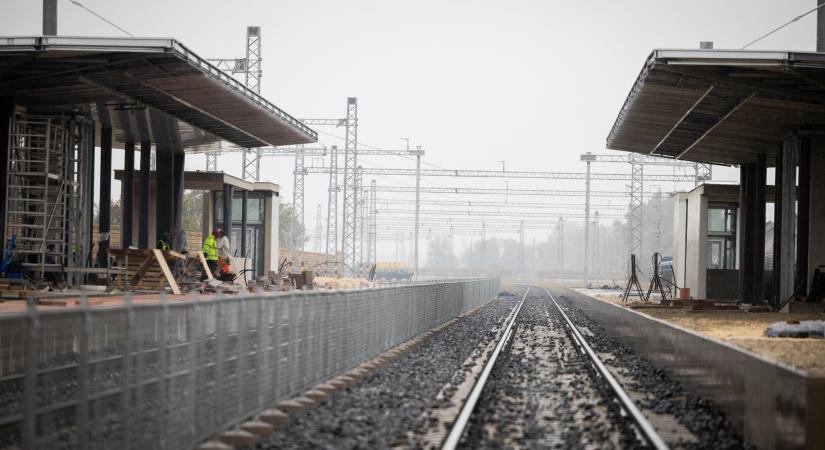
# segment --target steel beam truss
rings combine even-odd
[[[305,239],[304,232],[304,200],[305,172],[303,155],[300,151],[296,153],[294,161],[294,171],[293,208],[291,220],[291,227],[292,241],[290,247],[290,260],[294,256],[293,252],[296,250],[300,252],[304,252],[304,243]]]
[[[342,254],[342,275],[355,275],[357,268],[356,250],[358,201],[357,182],[357,158],[358,154],[357,143],[357,100],[354,96],[347,99],[347,106],[344,165],[343,217]]]
[[[368,257],[367,261],[369,265],[375,264],[377,261],[377,219],[376,188],[376,180],[371,180],[369,200],[369,220],[368,243]]]
[[[458,187],[436,187],[428,186],[419,188],[422,194],[443,194],[494,195],[541,196],[580,197],[585,197],[585,191],[579,190],[525,189],[509,189]],[[376,187],[378,192],[397,193],[414,193],[416,188],[407,186],[388,186],[380,185]],[[627,198],[627,191],[590,191],[591,197],[619,198]]]
[[[337,224],[338,210],[338,197],[337,146],[332,146],[330,153],[330,165],[331,169],[329,178],[328,195],[327,225],[326,244],[326,270],[334,272],[333,265],[340,271],[340,266],[336,264],[337,260],[338,244],[338,228]]]
[[[483,178],[503,178],[508,179],[519,178],[542,179],[578,180],[587,180],[587,173],[547,172],[503,171],[468,170],[452,169],[422,169],[419,176],[432,177],[460,177]],[[364,168],[364,175],[377,176],[416,176],[416,169],[373,168]],[[695,182],[695,176],[691,174],[651,174],[644,177],[646,181],[667,182]],[[632,175],[621,174],[597,173],[589,175],[591,180],[611,180],[628,181],[632,180]],[[327,174],[330,169],[326,167],[307,167],[308,173]]]
[[[583,209],[586,205],[582,203],[516,202],[473,201],[471,200],[429,200],[425,202],[427,206],[462,206],[467,207],[513,208],[562,209],[578,208]],[[396,199],[387,198],[376,201],[383,209],[389,205],[405,205],[414,204],[414,200],[408,199]],[[626,210],[626,204],[590,204],[591,208],[597,209]]]
[[[630,199],[629,206],[629,227],[628,225],[629,234],[630,254],[642,255],[643,212],[644,178],[644,164],[636,161],[634,157],[631,161],[631,182],[629,186],[629,195]]]
[[[207,59],[220,70],[232,76],[243,75],[244,84],[256,93],[260,93],[262,73],[261,31],[259,26],[248,26],[246,36],[246,49],[244,58],[224,59]],[[260,160],[262,153],[260,148],[243,149],[241,173],[244,180],[260,181]],[[220,152],[206,152],[206,172],[215,172],[219,170],[217,160]]]

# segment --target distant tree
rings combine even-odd
[[[288,203],[282,203],[279,208],[279,244],[285,248],[295,248],[300,247],[301,242],[298,236],[302,234],[304,235],[303,244],[307,243],[309,239],[305,231],[304,223],[296,223],[296,233],[292,233],[293,206]]]
[[[445,269],[456,268],[458,263],[455,255],[451,253],[449,238],[444,236],[436,236],[432,238],[429,250],[428,260],[426,266],[429,268],[435,268]]]
[[[195,190],[186,190],[183,195],[182,218],[182,228],[188,232],[201,232],[203,212],[203,191]]]
[[[120,199],[112,201],[110,212],[110,225],[120,225],[122,216],[122,211]],[[100,221],[100,209],[98,204],[95,204],[94,209],[94,223],[99,225]]]

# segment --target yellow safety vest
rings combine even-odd
[[[218,261],[218,254],[217,243],[216,239],[214,235],[210,235],[205,241],[203,245],[202,250],[206,255],[206,260],[213,260]]]

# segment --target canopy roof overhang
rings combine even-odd
[[[102,126],[113,128],[115,144],[148,140],[178,150],[210,151],[235,146],[242,148],[310,143],[317,141],[317,133],[173,39],[161,38],[44,37],[0,37],[0,96],[12,97],[15,103],[34,113],[90,114]]]
[[[607,148],[705,163],[734,164],[754,162],[757,154],[765,153],[771,166],[785,136],[791,131],[822,132],[825,128],[825,53],[727,50],[654,50],[646,61],[625,102],[607,138]]]
[[[278,195],[280,190],[279,185],[271,182],[250,182],[228,174],[221,172],[185,171],[184,176],[183,188],[189,190],[202,190],[219,191],[223,189],[225,185],[233,186],[236,190],[245,191],[269,191]],[[114,170],[114,178],[119,181],[123,181],[125,174],[124,170]],[[150,184],[155,182],[157,173],[154,171],[150,171]],[[138,183],[139,179],[135,176],[133,182]]]

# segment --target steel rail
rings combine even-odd
[[[547,294],[552,302],[564,318],[571,333],[585,353],[591,360],[598,372],[605,380],[612,390],[622,407],[632,418],[644,439],[653,447],[660,450],[667,450],[669,447],[658,434],[655,429],[645,417],[593,350],[561,307],[556,301],[551,292],[547,288],[542,288]]]
[[[443,442],[441,450],[454,450],[457,446],[465,430],[474,409],[490,375],[499,355],[513,332],[513,328],[530,289],[529,286],[523,297],[514,311],[511,318],[500,339],[479,377],[476,381],[472,390],[462,408],[448,435]]]

